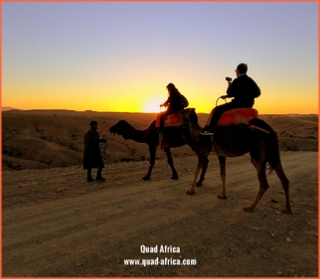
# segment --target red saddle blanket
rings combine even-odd
[[[256,109],[250,108],[236,108],[238,109],[234,109],[224,112],[221,116],[218,122],[218,125],[223,125],[242,124],[247,123],[251,120],[255,118],[258,118],[258,112]],[[207,125],[209,126],[212,116],[214,109],[213,109],[210,114],[210,115],[206,124]]]
[[[169,115],[165,117],[164,126],[164,127],[175,126],[182,126],[184,123],[183,117],[182,117],[181,113],[177,112]],[[156,123],[156,128],[160,127],[160,114],[161,113],[157,114]]]

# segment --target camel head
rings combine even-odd
[[[187,122],[193,125],[198,125],[198,117],[195,111],[195,108],[186,108],[188,109],[184,109],[184,117],[186,118]]]
[[[111,134],[112,133],[120,135],[125,136],[128,131],[131,130],[132,127],[128,122],[124,120],[120,120],[117,124],[113,125],[109,130]]]
[[[200,125],[198,123],[198,117],[195,111],[195,108],[186,108],[188,109],[184,109],[184,118],[186,119],[189,129],[191,137],[194,142],[199,142],[199,139],[200,133],[202,129]]]

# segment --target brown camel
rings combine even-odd
[[[143,130],[138,130],[131,126],[128,122],[124,120],[120,120],[117,124],[113,125],[109,130],[110,132],[115,134],[122,135],[125,140],[131,139],[136,142],[145,143],[149,146],[150,160],[149,159],[150,164],[149,169],[147,173],[141,180],[149,180],[151,176],[152,170],[155,164],[156,150],[159,145],[159,135],[155,126],[156,121],[152,122],[147,129]],[[189,134],[189,130],[185,128],[172,128],[170,133],[168,129],[166,133],[173,135],[167,142],[167,146],[163,148],[165,152],[167,157],[167,161],[170,166],[172,170],[172,175],[171,179],[178,180],[178,175],[176,170],[174,167],[172,156],[170,150],[171,147],[178,147],[182,146],[191,141],[191,138]],[[201,186],[205,176],[209,161],[207,157],[201,159],[202,163],[202,172],[200,178],[196,186]]]
[[[194,108],[186,111],[186,117],[193,142],[196,146],[194,149],[199,158],[194,178],[191,189],[187,193],[191,195],[195,193],[195,182],[198,176],[200,169],[205,162],[205,158],[211,150],[218,155],[220,166],[220,173],[223,187],[221,195],[217,195],[219,199],[227,199],[227,194],[225,182],[226,176],[225,165],[226,157],[233,157],[242,156],[250,151],[251,161],[257,171],[260,187],[257,197],[250,206],[244,208],[245,211],[252,212],[263,195],[267,190],[269,186],[266,176],[266,165],[268,162],[272,170],[274,170],[280,179],[285,192],[286,202],[284,212],[291,213],[291,209],[289,199],[289,182],[284,172],[281,164],[277,138],[276,133],[267,123],[260,119],[256,118],[252,120],[247,124],[241,124],[226,126],[218,126],[214,136],[199,135],[202,129],[198,124],[198,118]]]

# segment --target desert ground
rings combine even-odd
[[[244,212],[243,208],[251,203],[257,194],[259,186],[256,174],[248,155],[227,159],[227,176],[228,200],[216,199],[221,190],[218,161],[214,153],[209,156],[209,167],[202,187],[197,187],[195,195],[190,196],[185,193],[190,188],[197,159],[188,146],[172,149],[175,166],[179,175],[179,180],[170,180],[171,173],[162,150],[158,148],[156,164],[150,181],[141,181],[148,168],[148,147],[109,133],[109,128],[121,119],[125,119],[138,129],[145,129],[155,118],[155,114],[108,113],[64,111],[25,111],[11,110],[2,113],[2,277],[240,277],[318,277],[318,115],[262,115],[261,118],[268,122],[278,134],[282,165],[290,183],[290,198],[293,214],[282,214],[285,198],[281,184],[275,173],[268,174],[269,188],[252,214]],[[103,175],[108,179],[104,182],[87,183],[85,173],[82,167],[83,136],[93,119],[98,120],[101,136],[108,139]],[[140,260],[140,265],[128,266],[123,262],[128,259]],[[144,265],[156,259],[166,261],[166,265]],[[142,246],[159,248],[143,255]],[[195,265],[176,265],[185,260],[194,260]],[[199,113],[200,125],[204,124],[208,115]],[[170,247],[165,253],[160,252],[161,245]]]

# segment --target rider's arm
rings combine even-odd
[[[164,103],[159,106],[163,107],[161,106],[167,107],[169,105],[170,101],[170,97],[168,97],[168,98]]]
[[[228,84],[228,89],[226,90],[228,90],[232,83],[232,81],[231,80],[227,80]],[[220,99],[225,99],[231,96],[227,95],[224,95],[220,97],[222,98]]]
[[[238,86],[238,79],[234,79],[233,82],[232,81],[228,87],[226,92],[228,97],[231,98],[231,97],[235,97],[236,93],[237,95],[238,88],[237,90]]]
[[[253,82],[252,96],[255,98],[259,97],[261,95],[261,91],[259,87],[256,83],[256,82],[252,80]]]

